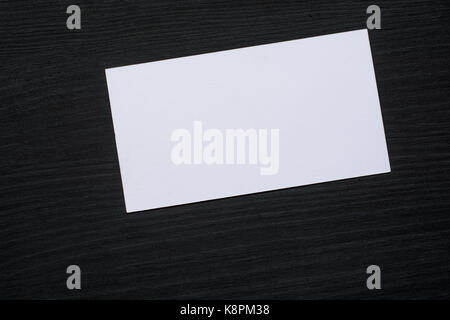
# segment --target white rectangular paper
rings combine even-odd
[[[107,69],[106,75],[127,212],[170,206],[348,178],[390,172],[389,162],[367,30],[360,30],[304,39]],[[237,129],[243,130],[245,140],[234,139]],[[278,141],[278,152],[273,151],[277,148],[270,141]],[[189,147],[186,132],[191,133]],[[230,132],[229,144],[225,139]],[[185,134],[182,139],[176,132]],[[274,134],[278,129],[278,140]]]

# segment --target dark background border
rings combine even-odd
[[[450,228],[449,77],[449,1],[214,1],[62,1],[2,1],[0,5],[0,216],[0,298],[48,298],[249,299],[422,298],[450,298],[449,259]],[[392,173],[125,215],[125,211],[105,77],[105,68],[365,28],[367,7],[370,3],[380,5],[382,13],[382,29],[369,32],[390,158]],[[367,291],[365,268],[371,264],[380,265],[382,272],[382,290]],[[73,263],[82,268],[82,290],[67,291],[65,269]],[[78,4],[82,12],[82,30],[66,30],[66,6]]]

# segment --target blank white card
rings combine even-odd
[[[390,168],[367,29],[355,31],[166,60],[108,69],[106,75],[127,212],[177,205],[348,178],[390,172]]]

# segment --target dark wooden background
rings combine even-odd
[[[450,242],[450,134],[449,27],[450,7],[448,1],[323,1],[225,1],[211,0],[167,1],[29,1],[8,0],[0,3],[0,298],[144,298],[148,299],[195,298],[284,298],[294,299],[339,298],[386,299],[415,298],[450,298],[449,246]],[[369,31],[392,170],[389,174],[352,179],[126,215],[104,71],[105,68],[365,28],[369,4],[378,4],[382,11],[382,30]],[[370,291],[366,288],[366,266],[376,264],[382,268],[382,290]],[[74,32],[66,29],[66,7],[75,3],[81,7],[82,29]],[[82,290],[66,290],[66,266],[78,264],[82,270]]]

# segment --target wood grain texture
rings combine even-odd
[[[411,299],[450,298],[449,254],[450,234],[450,151],[449,1],[376,1],[382,10],[382,30],[369,31],[392,170],[389,174],[352,179],[126,215],[104,71],[105,68],[365,28],[367,1],[225,1],[221,0],[157,1],[10,1],[1,1],[0,41],[0,299],[24,298],[45,299],[65,298],[228,299],[256,298],[296,299],[349,298],[376,299]],[[379,264],[382,270],[382,291],[367,291],[365,268],[371,264]],[[66,266],[77,263],[82,269],[82,291],[66,290]],[[82,9],[82,30],[70,31],[65,28],[67,6],[75,3]]]

